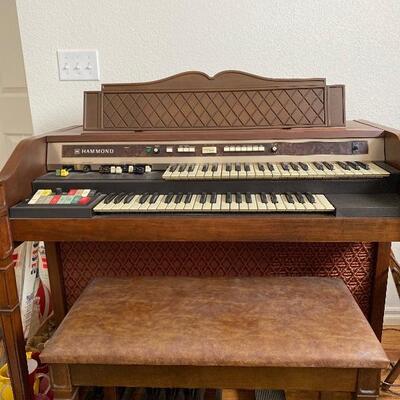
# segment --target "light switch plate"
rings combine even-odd
[[[58,50],[57,53],[58,61],[59,79],[63,81],[79,81],[100,80],[99,68],[98,55],[98,50]]]

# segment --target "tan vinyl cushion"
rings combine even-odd
[[[358,368],[385,368],[388,364],[388,360],[377,338],[343,282],[339,279],[325,278],[198,278],[176,277],[142,277],[121,279],[95,279],[84,291],[43,351],[42,360],[50,363],[99,364],[227,366],[260,366]]]

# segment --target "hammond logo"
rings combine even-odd
[[[74,155],[110,155],[114,154],[115,150],[116,149],[110,148],[74,148]]]

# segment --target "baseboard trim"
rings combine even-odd
[[[384,320],[384,324],[387,325],[400,325],[400,307],[387,307],[385,310]]]

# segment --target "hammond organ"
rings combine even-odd
[[[343,85],[327,86],[324,79],[274,80],[234,71],[226,71],[211,78],[202,73],[191,72],[148,83],[102,85],[102,91],[84,93],[84,125],[26,139],[19,144],[0,175],[1,232],[0,237],[1,285],[8,288],[1,296],[1,311],[6,345],[17,399],[25,398],[27,380],[23,341],[11,257],[13,243],[28,240],[45,240],[56,322],[60,322],[91,278],[96,276],[157,275],[230,276],[309,275],[342,277],[368,319],[377,335],[381,335],[390,241],[400,240],[400,144],[398,131],[364,121],[345,121]]]

